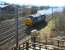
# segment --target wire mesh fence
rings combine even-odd
[[[23,9],[21,8],[18,8],[18,11],[17,8],[14,4],[14,6],[12,5],[7,5],[6,7],[6,4],[3,8],[2,6],[3,6],[1,3],[0,12],[0,46],[5,45],[3,44],[10,43],[6,45],[8,45],[12,44],[10,47],[14,44],[16,44],[16,39],[15,41],[16,37],[16,32],[17,34],[16,30],[18,30],[18,41],[22,39],[24,39],[22,38],[28,35],[25,33],[21,33],[25,31],[22,29],[26,29],[23,27],[25,27],[22,23],[21,19],[22,21],[23,19],[24,18],[20,16],[24,16],[22,15],[22,11],[25,10],[25,9],[21,10]],[[53,20],[55,25],[54,26],[56,27],[51,29],[55,32],[56,32],[57,36],[60,36],[58,35],[63,36],[65,35],[65,24],[64,26],[65,22],[65,16],[64,18],[65,14],[65,7],[50,7],[49,9],[43,10],[38,11],[37,13],[42,14],[46,14],[47,15],[46,20],[48,21]],[[37,41],[33,43],[34,42],[30,42],[30,40],[27,41],[22,44],[22,48],[20,45],[20,50],[30,50],[32,48],[34,50],[36,49],[36,47],[40,49],[38,50],[41,50],[43,48],[47,50],[48,49],[47,46],[49,44],[48,41],[42,42]],[[58,40],[57,43],[57,48],[60,48],[59,44],[60,45],[59,43],[65,44],[64,41],[65,43],[65,41],[61,40]],[[16,17],[18,17],[18,20],[16,23]],[[62,47],[65,47],[63,44],[61,47],[62,50]],[[28,13],[27,9],[25,12],[27,13]],[[18,21],[18,23],[17,27],[16,25]],[[32,10],[28,11],[31,12],[31,11]],[[18,27],[18,29],[15,28]],[[25,13],[24,15],[26,16]],[[54,50],[56,50],[55,48]]]

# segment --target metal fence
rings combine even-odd
[[[23,18],[18,18],[19,17],[18,10],[17,9],[12,10],[14,7],[11,9],[12,11],[11,11],[13,13],[9,14],[10,12],[8,12],[8,10],[11,10],[7,8],[7,11],[5,7],[2,8],[0,8],[0,17],[1,17],[0,19],[2,18],[3,19],[3,21],[0,21],[0,46],[4,45],[3,47],[9,48],[5,44],[7,44],[10,48],[13,44],[16,44],[16,40],[17,40],[17,47],[19,47],[20,50],[30,50],[30,49],[36,50],[38,48],[39,50],[46,49],[47,50],[49,49],[47,45],[52,45],[50,44],[52,42],[48,43],[48,40],[46,40],[44,42],[40,42],[40,40],[36,41],[36,40],[32,40],[32,39],[28,40],[23,43],[22,43],[22,45],[20,45],[18,43],[19,40],[24,39],[25,36],[29,36],[26,33],[23,33],[24,31],[23,29],[26,29],[24,28],[25,26],[22,24],[22,21],[21,21]],[[48,10],[42,10],[42,11],[38,11],[38,13],[42,13],[42,14],[45,14],[49,16],[47,17],[47,21],[48,19],[51,20],[54,16],[55,22],[56,23],[55,26],[56,28],[54,28],[57,34],[57,35],[64,36],[65,33],[65,25],[64,24],[65,24],[65,17],[64,17],[65,16],[65,8],[64,7],[50,7]],[[55,48],[61,48],[61,49],[65,49],[64,47],[65,47],[64,45],[60,46],[60,43],[63,43],[64,44],[65,41],[63,42],[63,40],[61,39],[61,40],[54,40],[54,42],[57,41],[57,45],[56,46],[54,44],[56,44],[56,43],[53,43],[53,45],[52,46],[54,46]],[[14,16],[14,19],[9,19],[12,18]],[[7,20],[4,20],[5,18],[7,18]],[[58,49],[53,49],[53,50],[58,50]],[[17,37],[16,37],[16,34],[18,34]],[[35,39],[36,37],[34,38],[33,36],[32,38],[34,38]],[[13,49],[14,47],[13,47],[12,50],[15,50]],[[6,50],[6,49],[3,49],[3,50]],[[10,18],[8,16],[10,16]],[[3,17],[2,17],[3,14]],[[44,11],[42,12],[42,11]],[[5,16],[7,16],[5,17]],[[60,18],[58,19],[58,18]],[[57,20],[59,20],[57,21]],[[63,38],[61,37],[61,38]],[[18,38],[16,39],[16,38]],[[59,39],[57,38],[57,39]],[[11,15],[11,16],[10,15]],[[65,39],[64,39],[65,40]],[[61,41],[62,41],[62,42]],[[12,45],[11,44],[12,44]],[[18,45],[19,45],[19,46]],[[37,48],[36,48],[37,47]],[[16,48],[15,48],[16,49]]]
[[[64,46],[65,40],[61,40],[55,39],[56,40],[52,39],[54,43],[55,41],[56,43],[57,44],[53,43],[51,45],[52,40],[51,42],[47,42],[50,40],[46,40],[42,42],[40,41],[38,41],[39,39],[36,41],[37,37],[31,37],[31,39],[29,39],[24,42],[20,45],[19,46],[18,50],[65,50],[65,44]],[[16,47],[13,47],[12,50],[16,50]],[[65,38],[64,36],[63,38]],[[62,43],[63,43],[63,44],[62,45]]]

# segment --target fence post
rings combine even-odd
[[[39,45],[39,50],[41,50],[41,45]]]
[[[35,46],[36,38],[37,37],[32,37],[31,40],[32,40],[32,44],[33,50],[35,50],[36,44]]]
[[[29,50],[29,42],[26,42],[26,50]]]
[[[59,40],[57,41],[58,45],[58,50],[59,50],[59,45],[60,41]]]
[[[24,50],[25,45],[24,44],[26,43],[23,43],[23,50]]]

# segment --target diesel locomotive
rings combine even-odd
[[[47,24],[46,19],[46,15],[30,15],[32,16],[27,16],[24,21],[24,24],[28,27],[26,29],[26,33],[30,34],[30,31],[34,29],[40,30],[40,29],[45,27]]]

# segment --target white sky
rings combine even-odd
[[[43,6],[49,6],[47,5],[52,6],[65,6],[65,0],[0,0],[0,1],[4,1],[5,2],[18,4],[23,5],[23,4],[28,5],[29,4],[30,5]]]

